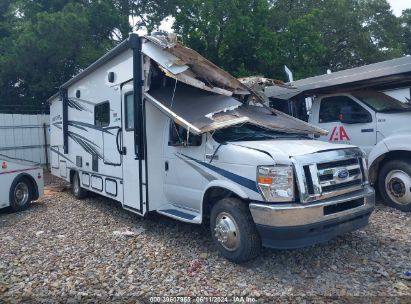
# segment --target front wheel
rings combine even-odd
[[[88,195],[88,191],[84,189],[80,186],[80,179],[78,173],[76,172],[73,177],[72,184],[72,192],[74,196],[78,199],[83,199],[87,197]]]
[[[409,161],[401,160],[392,160],[383,165],[379,175],[379,188],[384,204],[403,211],[410,212],[411,210],[411,164]]]
[[[213,207],[211,211],[210,222],[211,235],[219,250],[224,257],[233,262],[240,263],[250,260],[258,256],[261,249],[261,240],[257,231],[247,204],[236,198],[226,198],[217,202]]]

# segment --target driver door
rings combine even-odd
[[[201,173],[201,165],[195,161],[204,161],[205,142],[202,138],[206,135],[198,135],[188,134],[188,141],[187,138],[187,129],[170,120],[165,133],[164,171],[165,177],[164,191],[168,202],[176,206],[200,212],[202,193],[205,186],[206,180]]]
[[[363,149],[366,153],[368,155],[376,143],[376,125],[374,112],[370,110],[350,97],[345,95],[340,95],[336,96],[331,96],[323,98],[320,103],[319,118],[318,126],[330,132],[328,134],[320,137],[321,140],[333,143],[348,144],[356,145]],[[346,109],[350,109],[354,116],[358,118],[356,122],[348,123],[341,122],[342,114]]]

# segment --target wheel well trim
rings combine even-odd
[[[382,153],[374,154],[372,158],[370,153],[369,164],[369,178],[371,183],[373,183],[377,182],[379,174],[379,172],[381,169],[381,165],[391,160],[396,160],[406,159],[411,157],[411,149],[401,149],[395,150],[397,149],[389,150],[388,149]]]
[[[201,215],[201,222],[203,222],[208,209],[207,204],[207,195],[209,190],[213,188],[220,188],[224,190],[226,190],[237,196],[241,199],[245,201],[249,201],[249,197],[246,193],[241,187],[234,183],[229,181],[221,180],[214,180],[209,183],[205,188],[202,194],[201,207],[200,205]]]
[[[210,188],[214,188],[216,187],[225,189],[231,192],[232,192],[238,196],[243,199],[249,199],[249,197],[246,193],[241,187],[234,183],[229,181],[221,180],[214,180],[209,183],[203,192],[202,197],[202,201],[204,204],[204,200],[207,192]]]

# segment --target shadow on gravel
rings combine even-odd
[[[32,214],[48,212],[47,211],[47,204],[43,203],[41,200],[37,200],[39,201],[32,202],[29,207],[29,208],[23,211],[17,212],[13,211],[10,207],[0,209],[0,227],[9,227],[14,225],[20,222],[21,221],[25,221],[28,217],[32,217],[34,215]]]

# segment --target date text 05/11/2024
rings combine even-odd
[[[196,297],[188,296],[153,296],[148,299],[152,303],[255,303],[257,298],[251,297],[235,296],[231,297],[219,296],[194,296]]]

